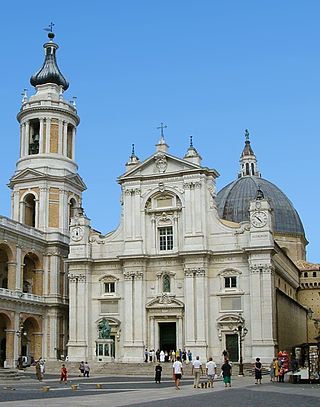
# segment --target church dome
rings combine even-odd
[[[249,202],[255,198],[257,194],[257,190],[261,189],[265,197],[273,210],[274,222],[274,231],[280,233],[299,234],[304,235],[304,231],[302,223],[299,216],[292,203],[280,189],[272,183],[262,178],[255,176],[245,176],[239,178],[222,189],[217,195],[217,207],[220,218],[224,219],[240,223],[240,222],[249,220]]]
[[[240,158],[240,169],[239,178],[226,186],[217,194],[216,202],[218,211],[220,218],[239,223],[245,221],[249,221],[249,203],[256,198],[258,190],[261,190],[273,210],[274,224],[274,231],[277,233],[304,235],[304,229],[300,218],[296,210],[291,202],[285,194],[276,186],[272,183],[260,177],[260,174],[257,168],[257,161],[254,153],[250,145],[249,134],[246,129],[246,139],[245,146]]]

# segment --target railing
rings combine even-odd
[[[25,300],[33,302],[42,303],[44,302],[44,298],[41,296],[29,293],[19,292],[20,291],[15,291],[3,288],[0,288],[0,296],[5,297],[12,299]]]

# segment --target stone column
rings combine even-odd
[[[131,345],[133,341],[133,300],[132,296],[133,286],[133,277],[131,273],[125,270],[124,275],[124,314],[126,318],[126,322],[124,326],[124,345],[127,346]]]
[[[74,162],[75,160],[75,145],[76,133],[76,129],[77,128],[73,127],[72,134],[72,157],[71,157]]]
[[[40,213],[39,212],[39,198],[35,200],[35,228],[38,228],[39,224]]]
[[[50,138],[51,126],[51,118],[47,117],[46,120],[46,137],[45,153],[48,154],[50,153],[50,142],[51,136]]]
[[[182,324],[183,324],[182,316],[180,315],[178,316],[177,317],[177,333],[178,331],[177,340],[177,347],[178,349],[182,349],[184,348],[183,333],[183,328]]]
[[[30,126],[29,121],[27,121],[25,126],[24,143],[24,156],[27,156],[29,153],[29,128]]]
[[[8,289],[13,290],[13,292],[16,288],[16,269],[17,263],[15,262],[9,262],[7,263],[8,269]]]
[[[39,154],[42,154],[43,152],[43,147],[44,125],[44,118],[40,118],[39,135]]]
[[[43,356],[42,351],[42,338],[43,334],[39,332],[35,333],[33,333],[34,345],[34,356],[35,360],[37,360],[41,357]]]
[[[150,316],[149,319],[149,327],[150,333],[148,346],[150,347],[147,349],[151,349],[151,348],[155,349],[155,320],[154,316]]]
[[[195,273],[195,288],[196,310],[196,339],[198,346],[205,346],[206,344],[205,336],[206,326],[206,310],[205,303],[206,299],[205,282],[205,270],[201,268],[198,268]]]
[[[5,358],[7,363],[7,367],[15,368],[16,367],[14,361],[15,360],[14,355],[14,344],[15,336],[15,332],[16,331],[7,329],[5,330],[6,334],[6,353]]]
[[[34,294],[41,296],[43,295],[43,278],[44,270],[42,269],[34,269],[35,277],[35,281]]]
[[[59,254],[55,253],[50,256],[50,296],[58,296],[59,294],[59,288],[58,281],[60,273],[60,259]]]
[[[133,308],[133,339],[137,346],[143,346],[144,343],[143,338],[143,332],[144,310],[145,310],[143,296],[143,272],[136,272],[133,281],[134,292],[133,293],[133,299],[134,303]]]
[[[63,154],[66,158],[67,156],[67,122],[63,121]]]
[[[67,343],[69,360],[74,361],[80,361],[88,358],[88,346],[87,341],[88,319],[86,284],[86,275],[82,274],[75,274],[69,273],[69,280],[70,301],[69,306],[69,342]]]
[[[61,120],[59,120],[58,125],[59,126],[58,133],[58,154],[63,154],[63,121]]]
[[[57,309],[52,309],[49,315],[49,322],[50,320],[49,327],[49,345],[48,349],[49,353],[48,355],[50,360],[56,360],[57,358],[58,338],[58,326]]]
[[[193,284],[194,286],[194,274],[192,269],[186,267],[185,272],[185,343],[186,347],[193,347],[195,344],[196,333],[195,320],[195,308],[194,289]]]
[[[16,246],[16,266],[15,289],[19,291],[22,291],[23,269],[24,265],[22,262],[22,251],[20,246]]]
[[[39,198],[39,212],[41,215],[39,218],[39,228],[45,231],[47,230],[48,223],[47,218],[48,220],[48,207],[47,203],[48,195],[48,188],[44,187],[40,187]]]

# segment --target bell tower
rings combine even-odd
[[[76,207],[81,206],[82,192],[87,188],[77,172],[78,168],[75,159],[75,144],[77,127],[80,121],[74,102],[65,101],[64,92],[68,89],[69,85],[59,69],[56,60],[56,54],[58,46],[54,41],[55,34],[51,30],[48,34],[49,41],[44,44],[45,56],[43,66],[31,77],[30,82],[35,88],[35,94],[28,99],[26,92],[23,97],[21,108],[17,116],[20,127],[20,156],[17,162],[15,173],[11,179],[9,185],[12,190],[12,219],[47,232],[60,232],[68,235],[70,220]]]

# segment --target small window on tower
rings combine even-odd
[[[35,119],[30,121],[29,134],[29,155],[39,154],[40,127],[40,123],[38,119]]]

